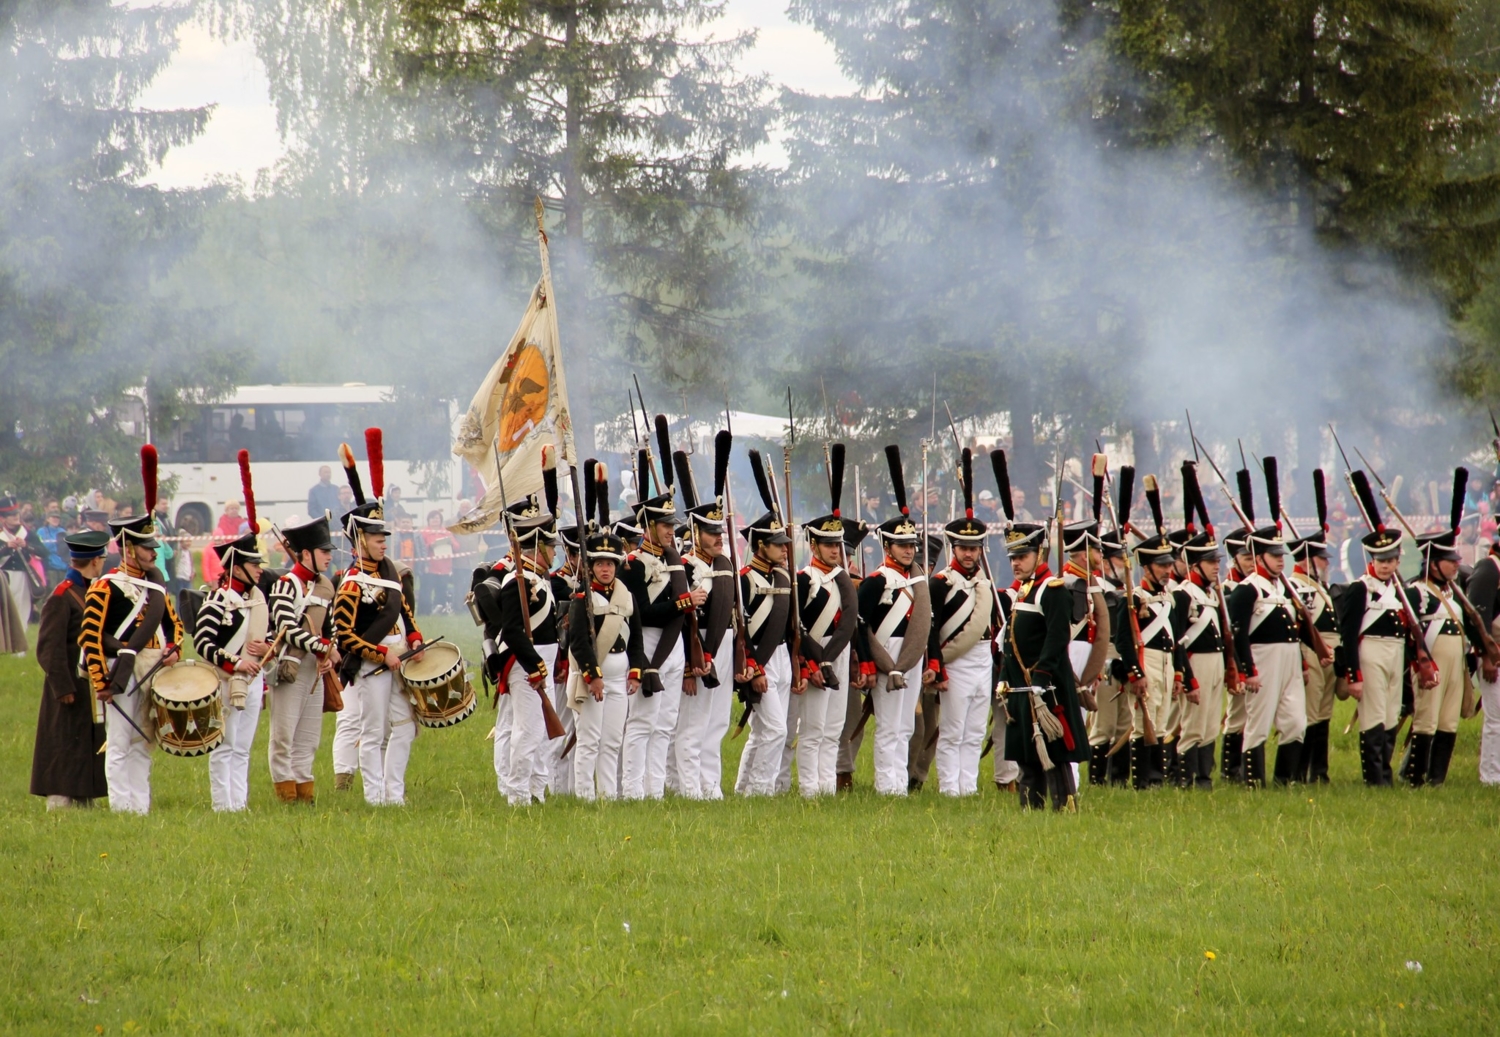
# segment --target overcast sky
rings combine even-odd
[[[172,150],[152,181],[166,187],[196,187],[219,175],[239,175],[248,186],[254,182],[256,171],[275,162],[284,149],[276,130],[266,77],[249,41],[221,42],[194,22],[181,29],[179,50],[172,64],[158,78],[141,99],[142,107],[163,109],[218,105],[205,132],[189,146]],[[787,20],[785,0],[728,0],[728,15],[712,29],[719,37],[750,28],[759,30],[758,44],[746,60],[746,71],[768,73],[775,82],[813,93],[846,93],[851,87],[837,67],[831,46],[811,29]],[[756,157],[766,162],[780,163],[784,157],[777,146]]]

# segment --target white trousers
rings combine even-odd
[[[22,626],[26,626],[30,618],[32,603],[32,592],[30,580],[24,571],[5,571],[6,584]],[[21,651],[15,655],[26,655],[26,647],[23,643]]]
[[[273,782],[309,783],[314,780],[313,769],[322,729],[323,681],[317,671],[318,658],[309,652],[300,662],[295,682],[271,685],[269,692],[271,716],[268,744],[268,764]]]
[[[542,753],[543,760],[542,765],[546,770],[548,791],[555,795],[571,795],[573,791],[573,767],[571,761],[563,759],[561,755],[576,730],[574,712],[566,706],[566,683],[550,685],[554,708],[565,732],[562,736],[548,742]],[[559,655],[565,659],[565,650],[559,645]]]
[[[1478,769],[1480,782],[1487,785],[1500,785],[1500,681],[1490,682],[1484,680],[1482,673],[1476,673],[1474,678],[1482,706],[1482,724],[1480,738]]]
[[[777,792],[789,791],[791,764],[795,749],[798,789],[806,797],[835,794],[836,786],[836,768],[840,738],[847,708],[849,652],[848,648],[831,662],[839,681],[833,686],[818,688],[809,683],[803,695],[791,695],[788,712],[788,726],[777,784]]]
[[[874,747],[874,781],[877,794],[907,795],[909,743],[915,726],[915,712],[921,691],[922,664],[920,662],[905,674],[905,688],[890,689],[888,675],[879,673],[873,693],[873,718],[876,724]],[[893,660],[899,656],[904,638],[892,636],[885,648]]]
[[[149,813],[151,796],[150,781],[152,745],[138,733],[113,705],[105,705],[107,747],[105,757],[105,769],[110,809],[117,812],[126,812],[144,815]],[[144,730],[148,730],[147,719],[151,711],[148,694],[136,688],[132,677],[127,686],[129,694],[114,696],[113,702]],[[130,661],[129,656],[120,665],[127,665]]]
[[[705,678],[701,677],[695,681],[696,689],[694,695],[682,694],[666,764],[666,787],[690,799],[722,798],[717,767],[711,779],[706,775],[705,758],[716,693],[727,692],[724,688],[710,689],[704,684]],[[709,665],[712,672],[717,675],[717,664],[710,659]],[[725,714],[727,728],[728,713],[726,709]]]
[[[765,666],[766,690],[751,712],[750,733],[741,758],[735,786],[736,793],[747,796],[774,795],[787,728],[787,717],[792,679],[790,656],[786,646],[777,646]]]
[[[619,797],[619,764],[628,707],[627,683],[629,664],[625,651],[607,655],[601,666],[604,688],[602,701],[597,701],[590,695],[585,695],[576,717],[577,738],[572,757],[574,793],[581,799],[592,801],[598,795],[610,800]]]
[[[684,655],[680,639],[659,669],[662,689],[648,697],[641,693],[631,696],[625,729],[622,773],[623,795],[625,799],[664,798],[667,752],[677,721],[682,695],[682,681],[684,673]],[[647,627],[643,630],[643,648],[648,659],[653,658],[662,633],[661,628]]]
[[[704,799],[719,800],[723,799],[722,747],[731,725],[734,700],[732,650],[727,637],[721,648],[722,660],[717,658],[713,662],[714,672],[720,686],[711,689],[703,687],[700,680],[699,698],[708,697],[700,704],[705,715],[705,725],[699,741],[700,790]]]
[[[357,678],[341,690],[341,696],[345,707],[336,714],[336,724],[332,747],[332,761],[335,774],[352,774],[359,770],[359,758],[358,751],[362,709],[362,685]]]
[[[417,725],[411,705],[396,675],[388,669],[373,675],[377,664],[366,662],[351,687],[357,687],[360,713],[358,732],[358,760],[366,802],[372,805],[404,805],[405,773],[413,742],[417,736]],[[398,634],[381,643],[398,645],[404,642]]]
[[[1298,642],[1271,644],[1251,644],[1252,657],[1262,685],[1257,692],[1246,694],[1246,720],[1243,739],[1243,750],[1248,751],[1265,744],[1274,723],[1281,744],[1302,742],[1306,727],[1305,694],[1302,672],[1302,654]]]
[[[992,672],[993,666],[990,643],[982,640],[967,652],[946,665],[949,689],[942,693],[935,761],[941,794],[953,796],[977,794],[980,756],[993,688]]]
[[[496,718],[490,735],[492,743],[492,760],[496,778],[497,789],[502,796],[507,795],[510,752],[510,742],[512,722],[511,715],[511,703],[509,694],[497,695],[496,706]]]
[[[248,807],[248,781],[251,749],[264,703],[265,685],[263,674],[257,674],[247,685],[246,705],[243,710],[234,709],[229,700],[229,681],[221,680],[221,697],[224,719],[224,738],[209,755],[208,766],[212,808],[216,811],[241,811]]]
[[[507,676],[508,695],[502,697],[510,699],[510,735],[508,741],[509,754],[503,790],[511,806],[529,806],[534,799],[545,799],[546,785],[546,762],[544,748],[548,744],[543,707],[539,692],[527,680],[523,667],[512,665]],[[550,673],[555,663],[557,644],[534,646]],[[551,688],[547,682],[542,690],[550,694]]]

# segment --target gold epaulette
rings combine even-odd
[[[1060,577],[1056,577],[1048,580],[1046,585],[1050,587],[1060,587],[1065,586],[1065,580]]]

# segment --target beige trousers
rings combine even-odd
[[[1401,712],[1403,671],[1405,667],[1405,641],[1396,638],[1366,637],[1361,639],[1359,647],[1360,671],[1363,681],[1363,694],[1359,704],[1359,725],[1362,732],[1380,725],[1392,730],[1398,726]]]
[[[1185,695],[1181,701],[1181,732],[1179,738],[1179,751],[1186,751],[1201,745],[1212,745],[1217,739],[1223,708],[1225,668],[1224,655],[1220,652],[1191,654],[1190,659],[1191,669],[1198,686],[1199,703],[1193,704]]]
[[[271,718],[268,751],[269,768],[273,782],[312,783],[314,761],[320,741],[322,726],[322,683],[317,671],[317,657],[309,652],[300,662],[296,680],[288,684],[267,684],[270,691]]]
[[[1413,728],[1414,734],[1432,734],[1437,731],[1452,732],[1457,731],[1465,685],[1468,678],[1466,663],[1466,648],[1464,636],[1450,634],[1437,636],[1432,652],[1434,661],[1438,669],[1439,681],[1436,687],[1429,689],[1415,688]]]
[[[1128,734],[1131,729],[1131,700],[1120,684],[1112,679],[1101,680],[1096,687],[1097,711],[1090,716],[1090,745],[1106,744],[1111,746],[1123,735]]]
[[[1158,740],[1165,741],[1169,737],[1171,729],[1166,726],[1171,713],[1175,673],[1172,653],[1160,650],[1146,648],[1143,652],[1145,665],[1146,693],[1144,700],[1144,708],[1149,710],[1154,732]],[[1145,737],[1145,723],[1142,715],[1143,699],[1132,697],[1131,711],[1132,719],[1132,739],[1140,739]]]
[[[1333,663],[1320,664],[1312,649],[1303,644],[1302,651],[1306,697],[1307,721],[1309,725],[1331,720],[1335,702],[1335,673]],[[1330,649],[1335,649],[1342,643],[1338,633],[1324,633],[1323,637]]]
[[[1259,691],[1246,693],[1246,721],[1244,732],[1243,749],[1248,751],[1266,743],[1273,725],[1282,744],[1302,742],[1306,729],[1305,692],[1302,671],[1300,646],[1292,642],[1269,644],[1253,644],[1250,649],[1260,683]]]

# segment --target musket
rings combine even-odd
[[[588,557],[589,517],[586,513],[586,499],[582,492],[577,463],[573,462],[569,464],[569,475],[578,532],[579,552],[579,570],[574,600],[582,603],[583,618],[588,630],[592,628],[591,602],[592,572]],[[558,759],[565,759],[576,741],[576,723],[568,742]],[[563,441],[554,423],[554,440],[561,458],[565,459]],[[565,643],[559,646],[565,661],[572,662],[567,647]],[[592,479],[594,474],[590,471],[585,477]]]
[[[732,611],[732,682],[739,683],[748,666],[748,636],[746,628],[740,563],[738,558],[737,543],[738,534],[736,514],[733,508],[733,494],[730,474],[726,469],[725,480],[725,544],[734,574],[732,582],[734,595]],[[748,704],[743,711],[732,737],[737,738],[743,731],[748,721],[751,710]],[[729,405],[726,398],[726,427],[723,435],[732,436],[732,427]]]
[[[1191,411],[1185,408],[1185,414],[1190,435],[1191,444],[1193,449],[1195,463],[1200,462],[1199,444],[1193,428],[1190,412]]]
[[[1319,631],[1305,603],[1284,572],[1277,574],[1278,581],[1297,610],[1300,625],[1309,645],[1321,664],[1328,664],[1334,655]],[[1252,522],[1245,513],[1223,474],[1206,448],[1202,453],[1214,472],[1234,514],[1243,524],[1248,538],[1254,527]]]
[[[640,403],[642,415],[642,421],[646,429],[643,443],[646,454],[649,473],[654,481],[658,494],[666,487],[668,481],[663,479],[662,468],[670,463],[670,455],[662,457],[659,464],[652,454],[650,433],[652,426],[640,387],[638,378],[633,372],[632,376],[635,384],[636,398]]]
[[[792,638],[789,647],[793,685],[797,683],[802,668],[801,645],[801,613],[796,573],[793,560],[796,544],[790,512],[791,490],[791,454],[795,441],[795,425],[791,410],[791,393],[788,387],[789,428],[788,436],[783,445],[784,473],[786,500],[783,501],[773,473],[768,472],[767,482],[771,491],[775,512],[793,543],[787,544],[787,561],[786,565],[790,587],[792,615]]]
[[[497,439],[493,444],[496,463],[497,487],[501,496],[502,516],[510,546],[515,556],[515,566],[513,575],[515,579],[523,629],[529,638],[532,631],[529,600],[530,590],[526,579],[524,555],[517,538],[503,483],[503,472]],[[543,716],[548,740],[562,736],[567,732],[557,715],[543,681],[543,686],[535,688],[541,700]]]
[[[1500,647],[1455,579],[1450,584],[1451,591],[1469,618],[1481,635],[1482,651],[1490,665],[1500,664]],[[1415,540],[1417,535],[1409,522],[1393,501],[1383,480],[1373,466],[1356,447],[1356,453],[1364,463],[1380,488],[1381,496],[1407,534]],[[1422,628],[1404,593],[1403,597],[1414,631]],[[1406,586],[1402,580],[1404,591]]]
[[[693,695],[697,693],[697,681],[707,669],[700,635],[697,605],[686,609],[687,644],[686,649],[686,670],[685,679],[694,682],[691,686],[684,684],[684,694]],[[662,458],[661,463],[664,481],[662,488],[669,497],[677,493],[673,478],[673,462],[669,426],[665,415],[657,414],[655,420],[655,429]],[[686,470],[681,491],[685,509],[696,505],[696,500],[689,501],[692,490],[689,484],[691,470],[685,453],[681,456]]]
[[[1127,534],[1133,530],[1127,514],[1117,512],[1112,499],[1109,480],[1106,476],[1103,486],[1104,503],[1110,514],[1113,529],[1121,545],[1127,553],[1127,571],[1124,606],[1130,621],[1130,628],[1140,670],[1144,674],[1146,670],[1143,641],[1140,629],[1134,592],[1136,586],[1133,574],[1134,559],[1127,542]],[[1135,696],[1140,703],[1143,725],[1142,735],[1145,745],[1154,746],[1159,742],[1145,698],[1144,685],[1141,693]],[[1129,741],[1132,730],[1127,730],[1115,742],[1107,752],[1107,756],[1114,756]],[[1132,481],[1134,472],[1131,468]]]
[[[994,621],[997,625],[1001,620],[1003,613],[999,592],[993,577],[987,555],[988,535],[980,543],[980,562],[986,578],[990,583],[994,604]],[[961,444],[951,410],[945,400],[945,408],[951,433],[955,446],[956,457],[962,459],[962,449]]]

